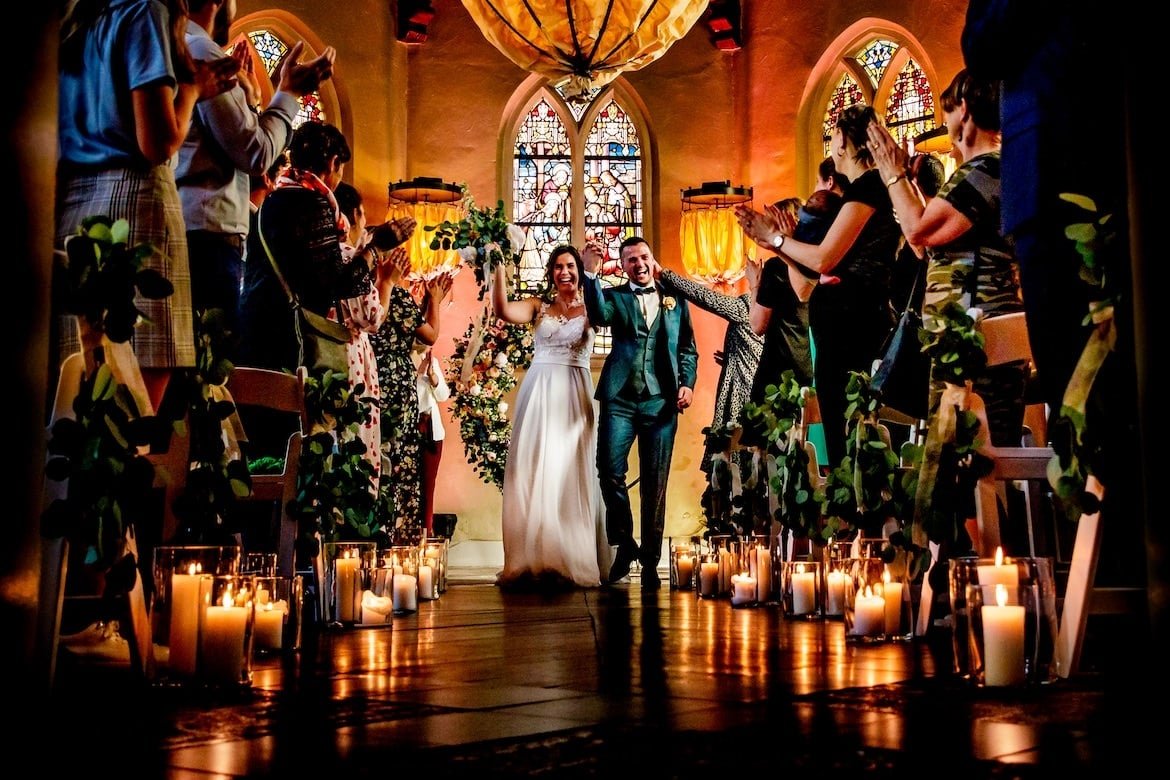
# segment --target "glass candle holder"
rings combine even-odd
[[[203,683],[215,686],[250,686],[252,682],[252,650],[254,630],[255,594],[253,579],[250,575],[224,575],[211,577],[200,629],[198,676]]]
[[[844,620],[845,606],[846,580],[849,576],[850,559],[836,559],[830,555],[826,563],[824,613],[826,618],[834,620]]]
[[[255,576],[276,577],[277,554],[265,552],[247,552],[242,555],[239,574],[250,574]]]
[[[880,558],[867,557],[843,560],[840,569],[845,575],[843,583],[845,637],[847,641],[864,642],[879,642],[885,640],[885,601],[882,588],[884,565]]]
[[[711,550],[714,554],[718,567],[718,573],[716,589],[716,597],[730,596],[732,592],[732,584],[731,577],[741,572],[738,541],[732,535],[713,535],[709,539]]]
[[[402,615],[415,612],[418,608],[418,581],[420,570],[419,545],[395,545],[388,548],[383,555],[383,567],[389,569],[389,580],[383,584],[388,589],[383,593],[391,598],[393,613]]]
[[[253,576],[255,606],[253,647],[257,656],[271,655],[299,649],[301,628],[303,617],[303,580],[299,575],[292,577],[264,576]]]
[[[1050,682],[1056,675],[1054,652],[1057,627],[1052,561],[1048,558],[1019,557],[996,559],[963,558],[951,562],[952,613],[961,608],[964,619],[954,621],[955,635],[956,671],[977,684],[991,687]],[[958,667],[961,652],[964,666]]]
[[[817,619],[823,616],[822,596],[824,589],[821,563],[817,561],[785,561],[782,567],[782,606],[786,617],[809,619]]]
[[[326,618],[328,624],[336,626],[352,626],[361,621],[363,593],[367,586],[369,571],[375,566],[377,550],[376,541],[364,542],[328,542],[323,545],[325,581],[324,585]]]
[[[671,545],[669,586],[673,590],[684,590],[688,591],[694,588],[697,577],[699,565],[698,549],[696,544],[692,541],[686,542],[676,542]]]
[[[446,592],[447,588],[449,541],[446,537],[428,537],[424,541],[422,552],[424,563],[428,558],[433,561],[432,566],[436,574],[436,588],[438,593]]]
[[[712,599],[717,597],[719,581],[719,565],[717,552],[709,552],[699,554],[697,586],[696,592],[700,598]]]
[[[152,561],[152,591],[151,608],[152,628],[155,644],[167,647],[166,660],[157,679],[165,683],[193,679],[197,674],[200,634],[204,607],[208,598],[212,576],[237,574],[240,563],[241,549],[237,546],[194,545],[190,546],[159,546],[155,548]]]
[[[881,577],[880,587],[874,585],[874,593],[879,592],[883,599],[884,617],[884,634],[887,639],[893,641],[910,641],[913,637],[912,628],[912,614],[909,584],[906,580],[906,568],[885,564]]]
[[[777,604],[781,602],[781,578],[776,575],[775,563],[777,555],[772,546],[772,540],[767,534],[755,534],[745,551],[748,562],[749,573],[757,579],[757,604]]]

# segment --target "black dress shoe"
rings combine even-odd
[[[636,552],[619,547],[609,573],[607,580],[608,583],[616,583],[629,575],[632,564],[636,558]]]
[[[641,572],[641,586],[642,590],[657,590],[661,588],[661,581],[656,569],[651,566],[643,566]]]

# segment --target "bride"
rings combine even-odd
[[[518,392],[503,486],[502,530],[505,566],[496,583],[503,587],[599,586],[601,572],[608,570],[609,547],[605,538],[596,466],[596,417],[590,361],[595,332],[589,323],[580,294],[582,267],[579,251],[564,244],[553,249],[546,265],[546,293],[516,301],[507,301],[507,279],[502,265],[496,266],[491,298],[498,317],[513,323],[535,323],[535,354]]]

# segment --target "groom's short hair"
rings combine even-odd
[[[633,235],[623,240],[619,247],[619,257],[620,257],[625,248],[639,244],[645,244],[649,245],[645,238],[635,235]]]

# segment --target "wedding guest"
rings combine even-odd
[[[448,273],[435,276],[424,283],[421,304],[415,298],[410,289],[408,257],[407,264],[391,287],[388,312],[382,326],[370,336],[376,358],[379,384],[382,397],[381,420],[383,468],[389,468],[389,478],[382,481],[383,504],[393,515],[384,522],[395,540],[404,543],[418,541],[423,533],[420,466],[422,438],[418,423],[416,371],[411,355],[414,343],[420,341],[430,346],[436,342],[440,327],[440,304],[451,288],[452,278]]]
[[[411,358],[416,363],[416,388],[419,412],[419,426],[421,438],[422,521],[427,537],[434,536],[434,496],[438,470],[442,457],[445,432],[440,404],[448,400],[451,393],[438,361],[433,355],[430,346],[416,340]]]
[[[908,178],[908,155],[883,126],[873,122],[868,132],[870,146],[883,179],[893,182],[888,189],[906,239],[912,246],[926,248],[926,280],[923,317],[925,326],[930,328],[932,308],[957,295],[965,308],[978,307],[986,318],[1023,310],[1017,267],[1011,246],[1000,233],[1000,124],[998,84],[975,79],[963,69],[952,80],[939,98],[958,167],[931,202],[924,205]],[[1030,369],[1024,362],[986,368],[973,385],[987,406],[991,442],[998,446],[1019,446],[1024,412],[1024,391]],[[933,380],[930,409],[936,408],[942,383]]]
[[[821,243],[815,244],[794,239],[796,221],[782,215],[764,214],[742,205],[735,208],[745,232],[762,246],[770,247],[785,259],[820,275],[833,275],[837,283],[817,285],[810,298],[810,327],[817,349],[814,365],[814,376],[822,417],[829,464],[839,464],[845,454],[845,390],[851,371],[868,372],[881,344],[893,324],[889,298],[891,272],[900,232],[888,193],[867,144],[866,128],[876,115],[872,107],[850,106],[840,113],[831,136],[837,169],[849,179],[841,208]]]
[[[58,160],[55,245],[61,247],[87,217],[102,215],[129,221],[128,245],[150,244],[155,248],[144,265],[165,277],[173,287],[172,295],[157,299],[136,298],[136,305],[149,321],[133,334],[133,348],[153,407],[157,409],[174,369],[195,365],[195,345],[188,256],[181,202],[170,162],[186,137],[195,105],[234,87],[238,63],[232,61],[196,62],[190,55],[182,35],[187,21],[186,4],[180,0],[80,0],[71,6],[62,22],[59,64]],[[57,319],[59,352],[51,362],[51,388],[60,362],[80,346],[73,317]]]
[[[232,56],[241,66],[237,86],[197,105],[186,139],[179,152],[176,174],[186,227],[192,279],[192,302],[195,310],[221,309],[227,329],[238,339],[238,316],[246,238],[249,228],[249,176],[264,173],[287,146],[299,107],[298,98],[315,91],[331,74],[336,52],[330,46],[318,57],[306,63],[298,62],[304,43],[298,41],[281,60],[273,74],[277,87],[266,109],[260,105],[260,94],[246,40],[242,40],[229,54],[221,47],[227,44],[227,32],[236,14],[236,0],[188,0],[190,14],[184,40],[196,60],[213,61]]]

